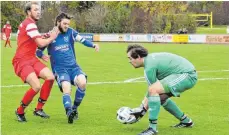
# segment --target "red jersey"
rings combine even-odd
[[[5,24],[2,31],[3,31],[4,34],[5,32],[6,37],[9,37],[11,33],[12,29],[11,31],[11,25],[9,24]]]
[[[14,57],[13,61],[18,60],[26,60],[31,59],[36,57],[35,52],[36,54],[37,45],[35,41],[35,39],[41,37],[41,35],[38,31],[37,26],[35,23],[35,21],[30,18],[26,18],[20,25],[18,28],[17,37],[17,45],[18,45],[15,56]]]

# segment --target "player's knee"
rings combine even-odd
[[[51,73],[52,74],[48,74],[45,79],[46,80],[54,80],[55,78],[53,74]]]
[[[47,68],[47,67],[43,69],[40,73],[40,77],[44,79],[45,80],[54,80],[55,78],[55,77],[51,71]]]
[[[158,92],[158,88],[154,85],[152,85],[150,86],[148,91],[150,96],[157,94],[158,94],[157,90]]]
[[[67,89],[63,89],[63,94],[67,94],[71,95],[71,90]]]
[[[33,85],[32,88],[34,91],[38,92],[42,89],[41,88],[40,84],[36,84],[38,85]]]
[[[87,81],[85,76],[83,75],[79,75],[76,80],[76,83],[79,88],[83,90],[86,89],[86,85]]]
[[[86,88],[86,81],[83,81],[78,83],[78,87],[82,90],[85,90]]]
[[[163,105],[170,96],[166,94],[160,94],[159,97],[160,95],[161,105]]]
[[[149,91],[148,91],[150,96],[152,96],[156,94],[157,94],[157,93],[156,89],[150,88]]]

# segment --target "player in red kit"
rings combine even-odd
[[[5,35],[6,39],[4,47],[5,45],[5,48],[8,43],[11,48],[10,41],[11,33],[12,29],[11,31],[11,26],[9,21],[7,21],[5,25],[3,27],[2,31]]]
[[[39,116],[43,118],[50,118],[42,109],[49,96],[54,80],[54,75],[44,64],[39,61],[35,55],[36,50],[37,46],[40,47],[44,47],[51,43],[55,39],[59,33],[58,28],[54,27],[52,31],[49,33],[50,37],[45,39],[43,39],[41,35],[38,31],[36,23],[40,16],[40,11],[39,6],[37,2],[30,2],[25,5],[25,12],[27,16],[25,20],[19,25],[17,34],[17,44],[18,46],[14,57],[12,61],[15,73],[21,78],[23,82],[28,83],[31,87],[25,94],[22,100],[20,105],[17,109],[15,113],[19,122],[26,122],[24,110],[31,102],[36,94],[40,91],[40,97],[38,98],[38,102],[37,106],[34,111],[34,115]],[[43,85],[41,86],[40,82],[38,78],[41,78],[45,80]]]

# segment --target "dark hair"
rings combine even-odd
[[[28,11],[32,10],[31,9],[31,6],[34,5],[39,5],[38,2],[32,1],[33,2],[29,2],[25,4],[24,11],[26,14],[27,15],[28,15]]]
[[[139,55],[142,59],[142,57],[146,57],[148,54],[148,50],[140,45],[136,44],[132,44],[134,45],[129,45],[127,49],[127,53],[130,52],[131,52],[130,56],[135,59],[139,57]]]
[[[69,19],[69,21],[72,17],[68,15],[67,14],[62,12],[62,13],[59,14],[56,18],[55,22],[55,26],[57,26],[57,22],[61,22],[62,19]]]

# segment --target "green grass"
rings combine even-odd
[[[137,107],[140,103],[144,95],[147,88],[146,83],[132,83],[126,84],[112,84],[88,85],[86,96],[79,110],[79,115],[80,119],[71,125],[67,124],[67,120],[62,103],[62,95],[56,85],[53,87],[51,95],[44,109],[52,117],[47,120],[33,116],[32,112],[36,105],[38,96],[33,101],[26,110],[27,123],[17,123],[14,112],[25,92],[30,87],[21,87],[1,88],[1,113],[2,135],[90,135],[131,135],[139,133],[148,126],[148,114],[138,123],[131,125],[124,125],[119,123],[116,119],[116,112],[121,106]],[[195,127],[188,129],[176,129],[168,127],[178,122],[174,117],[169,114],[162,108],[161,109],[158,124],[159,135],[229,135],[229,117],[229,80],[208,80],[206,81],[198,81],[197,85],[192,89],[182,94],[180,98],[173,98],[182,110],[190,116],[195,121]],[[110,43],[100,43],[101,49],[99,53],[94,52],[94,50],[78,44],[76,46],[77,59],[83,70],[88,76],[88,82],[123,81],[127,79],[143,76],[143,69],[134,69],[128,62],[125,51],[128,43]],[[180,44],[142,44],[152,52],[171,52],[182,56],[190,60],[196,67],[197,71],[222,70],[222,69],[229,70],[229,46],[221,45],[208,45],[200,44],[196,45]],[[14,73],[11,61],[16,49],[16,42],[13,41],[13,48],[6,48],[2,47],[1,58],[1,74],[2,86],[15,85],[19,85],[23,84],[19,78]],[[198,72],[198,78],[229,78],[229,72],[219,72]],[[3,46],[3,41],[1,45]]]
[[[227,27],[226,25],[215,25],[217,26],[213,26],[212,30],[210,27],[197,27],[196,35],[197,34],[227,34],[227,29],[226,31]]]

